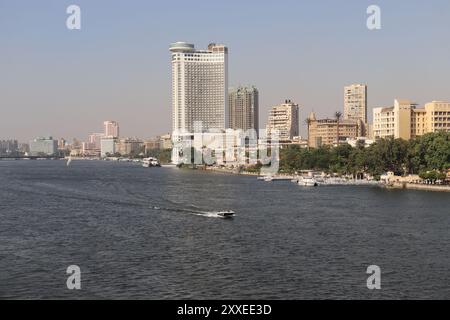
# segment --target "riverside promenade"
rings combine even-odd
[[[389,183],[388,187],[396,189],[404,189],[419,190],[426,191],[445,192],[450,192],[450,185],[440,185],[420,184],[415,183],[399,182],[394,182],[390,184]]]

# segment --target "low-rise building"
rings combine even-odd
[[[310,147],[315,148],[327,145],[334,146],[342,143],[346,143],[347,139],[354,139],[362,135],[364,130],[362,121],[358,121],[342,119],[341,120],[325,118],[327,119],[317,119],[314,113],[310,114],[308,124],[308,143]]]
[[[308,140],[303,138],[302,136],[295,136],[297,137],[293,137],[293,139],[291,143],[291,145],[297,145],[301,147],[302,148],[307,148],[308,146]]]
[[[347,138],[346,143],[347,143],[353,147],[357,147],[359,143],[365,147],[368,147],[374,143],[375,143],[375,141],[367,137],[358,137],[356,138]]]
[[[100,148],[97,148],[97,146],[95,143],[87,142],[83,142],[82,144],[82,148],[81,153],[83,156],[92,157],[98,157],[100,154]]]
[[[123,138],[117,141],[116,152],[120,153],[122,155],[126,155],[137,154],[141,152],[141,148],[143,144],[144,143],[140,140],[135,138]]]
[[[163,149],[162,147],[161,140],[158,138],[154,138],[146,140],[143,143],[145,149],[145,153],[147,153],[151,150],[158,150]]]
[[[33,156],[37,156],[44,155],[49,156],[56,155],[58,150],[58,141],[53,139],[50,135],[50,137],[39,137],[31,141],[29,145],[30,149],[30,155]]]
[[[162,135],[159,137],[160,141],[161,149],[172,149],[173,145],[172,141],[172,137],[170,133],[169,133]]]
[[[163,135],[152,138],[144,141],[143,144],[145,148],[145,149],[146,154],[149,150],[163,150],[172,149],[173,145],[172,141],[172,137],[170,133],[168,133]]]
[[[426,104],[424,108],[418,108],[416,103],[412,103],[408,100],[400,100],[396,99],[393,107],[377,108],[373,108],[373,134],[374,138],[385,138],[389,137],[400,138],[407,140],[429,133],[440,131],[450,132],[450,102],[434,101]]]

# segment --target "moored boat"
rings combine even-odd
[[[157,158],[150,157],[148,158],[143,159],[143,163],[142,166],[147,168],[152,167],[159,167],[161,166]]]
[[[315,178],[311,177],[302,177],[298,180],[298,184],[302,186],[315,187],[319,185]]]

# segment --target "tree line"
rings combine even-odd
[[[280,150],[280,171],[290,173],[302,170],[319,170],[331,173],[356,175],[366,173],[378,177],[382,174],[390,171],[398,175],[417,174],[425,178],[430,175],[441,177],[450,167],[450,132],[438,132],[428,134],[409,140],[389,138],[379,140],[366,148],[362,142],[353,147],[348,144],[342,144],[336,147],[324,146],[317,148],[301,148],[295,145],[289,146]]]

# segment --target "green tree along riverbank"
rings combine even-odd
[[[363,173],[368,173],[376,177],[386,172],[391,171],[397,175],[418,174],[424,177],[427,176],[427,172],[437,172],[430,174],[435,175],[445,173],[450,166],[450,132],[438,132],[424,135],[408,141],[390,138],[379,140],[367,148],[360,144],[355,147],[345,144],[334,147],[325,146],[315,149],[311,148],[303,149],[298,146],[293,145],[280,150],[280,171],[290,173],[301,170],[321,170],[332,173],[357,175]]]
[[[150,149],[152,150],[147,150],[146,155],[148,157],[152,157],[157,158],[160,162],[162,164],[167,164],[171,163],[172,149]]]

